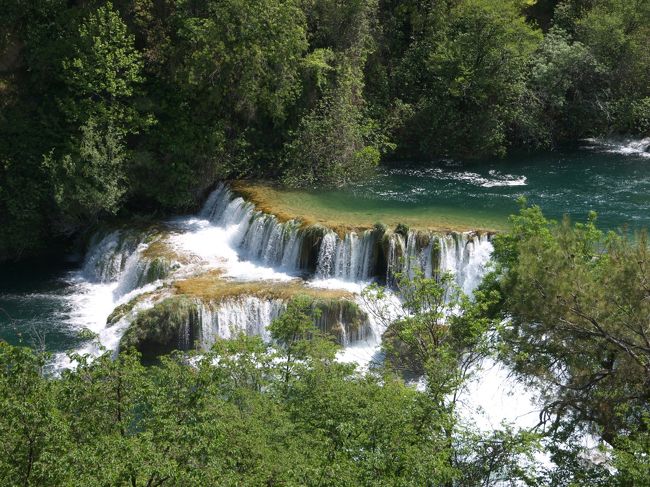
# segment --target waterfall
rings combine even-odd
[[[415,277],[417,271],[422,272],[425,278],[432,278],[439,269],[439,263],[434,261],[434,250],[439,248],[439,243],[440,239],[445,237],[409,230],[405,243],[402,236],[398,234],[396,235],[398,242],[395,247],[401,249],[404,261],[400,263],[394,262],[392,264],[397,264],[399,269],[411,278]],[[389,265],[389,270],[394,268]]]
[[[146,276],[149,262],[142,259],[142,251],[147,248],[147,244],[141,244],[125,259],[122,271],[117,278],[118,285],[114,292],[116,296],[124,295],[133,290],[146,284],[144,277]]]
[[[286,301],[281,299],[266,299],[253,296],[242,296],[219,303],[207,303],[197,302],[199,313],[200,345],[202,349],[206,350],[210,348],[218,338],[225,339],[232,338],[239,333],[243,333],[249,336],[260,336],[265,341],[269,342],[271,337],[267,327],[286,310]],[[314,302],[314,309],[320,312],[314,323],[321,331],[335,336],[340,344],[345,346],[358,342],[368,340],[371,336],[374,342],[380,338],[373,335],[373,329],[367,315],[362,312],[356,314],[350,312],[351,307],[349,302],[342,300],[334,303]]]
[[[238,246],[244,250],[249,258],[267,265],[283,267],[290,270],[297,270],[299,266],[300,239],[298,234],[299,226],[294,220],[283,224],[279,223],[275,217],[256,211],[249,218],[249,223],[245,229],[243,236]]]
[[[256,210],[252,203],[246,202],[243,198],[234,196],[231,190],[225,184],[220,184],[210,195],[199,215],[202,218],[208,220],[215,225],[226,227],[236,227],[237,231],[233,235],[231,243],[241,251],[249,259],[271,266],[277,266],[292,271],[298,270],[300,266],[300,252],[302,241],[300,237],[300,226],[296,221],[280,222],[275,216]]]
[[[457,284],[468,293],[475,288],[482,272],[482,266],[492,249],[487,234],[465,233],[454,233],[441,234],[411,230],[405,235],[392,232],[388,236],[386,249],[382,251],[381,239],[384,235],[384,230],[369,230],[359,233],[350,231],[341,237],[331,230],[326,230],[314,240],[306,243],[306,231],[294,220],[282,223],[274,216],[255,209],[254,205],[233,194],[226,185],[220,184],[210,196],[200,214],[202,218],[208,219],[215,225],[236,227],[232,243],[247,258],[265,265],[279,267],[288,271],[311,270],[320,279],[332,278],[351,282],[366,282],[374,278],[385,277],[388,284],[393,284],[395,273],[402,272],[412,278],[419,269],[427,279],[433,277],[440,271],[454,273]],[[314,268],[308,269],[310,260],[300,257],[312,251],[312,244],[317,255]],[[387,275],[377,276],[379,270]]]
[[[389,239],[388,248],[387,282],[393,285],[395,273],[403,273],[412,279],[419,270],[427,278],[434,277],[437,272],[450,272],[454,277],[455,281],[464,292],[469,294],[475,289],[484,273],[484,267],[489,258],[492,248],[488,234],[465,233],[429,234],[409,230],[406,240],[402,234],[392,234]]]
[[[484,273],[484,268],[492,251],[492,246],[487,234],[464,233],[449,235],[441,240],[440,251],[441,271],[450,272],[454,275],[456,282],[466,294],[470,294],[478,285]]]
[[[217,305],[203,304],[200,308],[200,343],[202,349],[207,350],[213,345],[218,338],[227,339],[232,338],[237,334],[242,332],[250,336],[260,336],[266,341],[270,341],[270,336],[268,328],[272,321],[282,313],[286,307],[284,301],[277,299],[267,300],[252,296],[248,296],[226,301]]]
[[[387,285],[392,286],[395,284],[395,275],[397,272],[401,272],[402,259],[404,258],[406,247],[404,239],[401,234],[395,233],[389,237],[388,242],[387,262],[386,269],[386,281]]]
[[[276,217],[256,209],[254,205],[233,194],[227,185],[220,184],[210,195],[198,217],[187,217],[167,222],[172,234],[161,233],[158,227],[145,230],[122,229],[98,234],[92,239],[80,277],[78,301],[84,303],[72,320],[76,326],[85,326],[99,333],[104,343],[114,350],[127,323],[112,327],[106,326],[106,319],[115,307],[149,291],[164,292],[162,278],[169,275],[190,276],[222,267],[230,278],[267,281],[272,280],[291,281],[298,270],[307,281],[313,280],[326,288],[345,289],[354,293],[370,280],[377,279],[393,286],[396,273],[404,272],[412,278],[419,269],[427,277],[435,277],[440,271],[450,271],[463,291],[470,293],[479,283],[492,248],[488,234],[464,233],[442,234],[418,231],[392,232],[378,226],[370,230],[340,234],[319,225],[305,227],[295,220],[282,222]],[[198,338],[202,348],[209,348],[218,337],[227,338],[238,332],[270,339],[267,327],[286,307],[286,301],[240,296],[218,304],[197,302],[196,321],[179,331],[178,346],[186,349]],[[322,313],[315,324],[322,330],[333,335],[345,347],[374,349],[380,341],[383,325],[373,320],[362,306],[360,314],[342,303],[334,304],[325,298],[318,303]],[[148,250],[150,246],[165,238],[163,249]],[[176,261],[174,255],[187,255],[189,259]],[[172,250],[169,257],[163,250],[167,244]],[[155,306],[156,297],[149,305]]]
[[[486,233],[479,235],[474,235],[466,248],[468,258],[464,261],[464,265],[460,272],[461,278],[459,283],[466,294],[470,294],[477,288],[486,272],[486,266],[490,258],[493,248],[490,238]]]
[[[318,256],[316,275],[320,278],[333,278],[350,281],[366,281],[373,277],[372,265],[374,261],[377,239],[376,233],[372,231],[366,231],[359,236],[354,232],[346,233],[342,239],[335,233],[330,231],[323,237]]]
[[[89,247],[83,266],[83,274],[91,281],[103,283],[111,282],[117,280],[125,268],[129,258],[137,249],[139,242],[133,233],[119,230],[106,234],[98,233],[91,240]]]

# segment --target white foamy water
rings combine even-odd
[[[89,330],[98,336],[98,341],[86,343],[77,352],[97,355],[102,349],[117,350],[121,337],[129,323],[128,316],[109,327],[105,322],[115,307],[128,302],[143,293],[153,291],[174,280],[217,269],[224,278],[239,281],[285,282],[295,280],[314,288],[347,291],[358,297],[356,302],[368,316],[368,331],[349,337],[343,327],[341,340],[348,345],[339,353],[341,360],[354,361],[365,367],[380,359],[381,337],[387,326],[361,296],[363,289],[376,278],[389,278],[396,272],[405,270],[411,275],[418,267],[429,278],[439,270],[452,272],[462,289],[470,293],[478,283],[492,248],[488,236],[469,233],[423,236],[411,231],[407,236],[391,234],[388,241],[389,255],[385,256],[384,276],[377,275],[379,253],[383,251],[382,234],[375,231],[347,234],[342,237],[323,228],[320,234],[307,235],[295,221],[281,223],[273,216],[263,214],[241,198],[233,195],[225,185],[220,185],[209,197],[199,215],[179,218],[167,222],[168,230],[163,242],[177,255],[183,256],[165,276],[152,282],[148,272],[151,262],[145,255],[151,240],[150,235],[133,231],[115,231],[96,238],[88,252],[83,269],[74,275],[73,292],[69,298],[72,310],[67,324],[72,328]],[[267,326],[284,310],[285,302],[242,296],[217,306],[202,306],[200,313],[200,342],[206,349],[218,336],[226,338],[239,331],[268,338]],[[381,304],[397,317],[399,301],[389,292]],[[72,366],[62,353],[56,357],[56,367]],[[141,309],[152,306],[150,299],[136,305]]]
[[[515,424],[521,428],[531,428],[537,425],[539,421],[540,409],[535,397],[525,386],[512,376],[509,370],[502,364],[490,358],[486,358],[475,368],[466,388],[459,396],[459,409],[462,417],[470,421],[481,429],[486,431],[498,429],[502,423]]]
[[[489,177],[483,176],[477,173],[471,172],[441,172],[441,179],[448,179],[464,181],[468,182],[477,186],[486,187],[513,186],[523,186],[527,185],[527,180],[526,176],[521,176],[506,174],[501,174],[499,171],[493,170],[488,171]]]
[[[463,181],[476,186],[485,187],[516,186],[527,186],[527,177],[522,175],[504,174],[496,170],[490,170],[487,175],[482,175],[478,173],[469,171],[456,171],[448,169],[438,168],[430,168],[426,169],[398,169],[391,172],[395,174],[402,174],[421,177],[426,177],[441,180]],[[416,188],[411,191],[417,194],[426,191],[422,188]],[[400,195],[400,193],[388,192],[384,196],[391,196]]]
[[[245,281],[262,280],[287,281],[296,278],[288,273],[279,271],[271,267],[256,263],[242,258],[234,243],[239,239],[242,230],[240,225],[232,224],[225,226],[215,225],[206,220],[188,219],[177,222],[182,231],[169,237],[168,243],[178,252],[198,257],[201,261],[200,268],[205,269],[212,268],[224,270],[223,276]]]
[[[589,138],[584,140],[590,144],[587,148],[598,150],[603,150],[606,152],[627,155],[631,155],[650,158],[650,137],[640,139],[622,138]]]
[[[121,295],[116,294],[120,286],[120,282],[103,283],[91,282],[81,273],[74,273],[71,277],[72,294],[67,297],[71,309],[65,320],[66,325],[72,329],[80,331],[87,330],[97,337],[73,352],[83,355],[97,356],[105,350],[117,350],[120,338],[128,326],[129,322],[123,319],[111,326],[107,326],[107,319],[113,310],[118,306],[125,303],[142,294],[156,289],[161,283],[151,283]],[[55,372],[75,366],[66,353],[61,352],[54,355],[52,367]],[[143,300],[134,308],[136,312],[152,305]]]
[[[200,340],[202,348],[206,350],[210,348],[218,338],[229,339],[242,332],[250,336],[261,336],[267,343],[271,339],[268,329],[273,320],[280,316],[286,307],[286,303],[278,299],[265,300],[252,296],[244,296],[239,298],[228,300],[215,309],[205,306],[201,306],[201,335]]]

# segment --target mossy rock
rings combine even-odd
[[[314,299],[312,306],[319,311],[320,315],[315,324],[321,331],[334,336],[339,344],[344,345],[350,342],[365,340],[369,332],[369,324],[367,315],[354,301],[347,299]]]
[[[107,327],[111,327],[131,312],[138,301],[138,298],[135,298],[130,301],[122,304],[116,307],[111,313],[108,317],[106,323]]]
[[[311,225],[300,230],[301,234],[301,242],[299,266],[301,270],[311,273],[315,272],[318,264],[318,256],[322,240],[329,230],[321,225]]]
[[[175,263],[162,257],[158,257],[147,262],[146,268],[139,281],[138,285],[141,286],[155,282],[155,281],[164,279],[170,275],[177,267]]]
[[[382,235],[386,233],[388,230],[388,226],[381,222],[376,222],[373,227],[373,231],[377,232]]]
[[[431,234],[427,232],[418,231],[411,234],[410,237],[415,239],[415,248],[420,251],[428,247],[431,242],[432,238],[433,238]]]
[[[352,294],[348,291],[333,289],[322,289],[306,286],[302,281],[296,280],[283,282],[265,281],[236,281],[222,278],[220,270],[213,270],[199,275],[173,282],[173,289],[177,294],[194,298],[206,304],[217,304],[227,300],[247,296],[252,296],[262,299],[278,299],[287,301],[298,295],[306,295],[316,299],[336,299],[351,298]]]
[[[139,304],[146,299],[150,298],[156,292],[145,292],[147,293],[140,294],[135,297],[127,302],[120,305],[115,308],[108,317],[106,323],[108,328],[116,324],[122,319],[126,317],[133,312],[134,308]]]
[[[410,230],[409,226],[403,223],[399,223],[396,227],[394,231],[394,233],[401,235],[406,239],[408,236],[409,230]]]
[[[158,303],[152,308],[140,312],[131,324],[120,341],[120,349],[134,348],[140,352],[144,359],[151,359],[171,352],[175,350],[189,350],[193,347],[200,334],[199,304],[194,300],[184,296],[173,296]]]

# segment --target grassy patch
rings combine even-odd
[[[272,282],[264,281],[238,282],[222,279],[220,271],[216,270],[194,277],[177,281],[173,285],[177,294],[195,297],[203,301],[217,303],[242,296],[253,296],[264,299],[277,299],[288,300],[300,294],[309,296],[315,299],[352,299],[353,295],[347,291],[320,289],[313,288],[306,286],[299,280],[287,282]]]

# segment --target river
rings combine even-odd
[[[585,142],[581,148],[551,153],[461,164],[446,160],[426,169],[401,166],[384,170],[372,180],[344,190],[292,193],[293,202],[313,211],[336,213],[338,220],[359,218],[362,214],[372,222],[403,218],[425,220],[435,213],[477,228],[503,228],[508,215],[516,211],[518,197],[525,196],[529,202],[540,205],[548,216],[559,218],[568,213],[574,219],[584,219],[590,210],[597,211],[601,228],[614,229],[625,227],[634,230],[650,226],[650,153],[646,152],[650,140],[639,142]],[[85,262],[45,261],[3,265],[0,271],[0,338],[11,343],[26,343],[58,354],[59,366],[66,362],[61,353],[68,350],[92,351],[79,332],[87,329],[99,334],[106,348],[118,347],[120,327],[107,331],[106,318],[115,306],[159,284],[149,283],[148,288],[121,282],[119,276],[103,278],[89,269],[88,256]],[[230,278],[242,280],[289,280],[306,276],[288,261],[296,259],[298,250],[277,251],[269,223],[258,222],[256,229],[247,228],[248,242],[243,237],[239,219],[249,214],[243,212],[230,214],[227,221],[205,212],[215,211],[213,202],[202,214],[174,219],[169,222],[176,248],[199,257],[204,265],[225,267]],[[355,289],[373,278],[372,272],[364,268],[363,240],[337,243],[332,233],[329,251],[323,244],[318,267],[307,280],[309,285]],[[464,286],[468,290],[478,282],[481,267],[489,254],[477,240],[473,256],[463,263],[459,253],[447,252],[447,269],[466,274]],[[249,236],[265,230],[268,234],[264,243]],[[252,249],[251,244],[273,250]],[[101,255],[101,244],[92,250]]]

